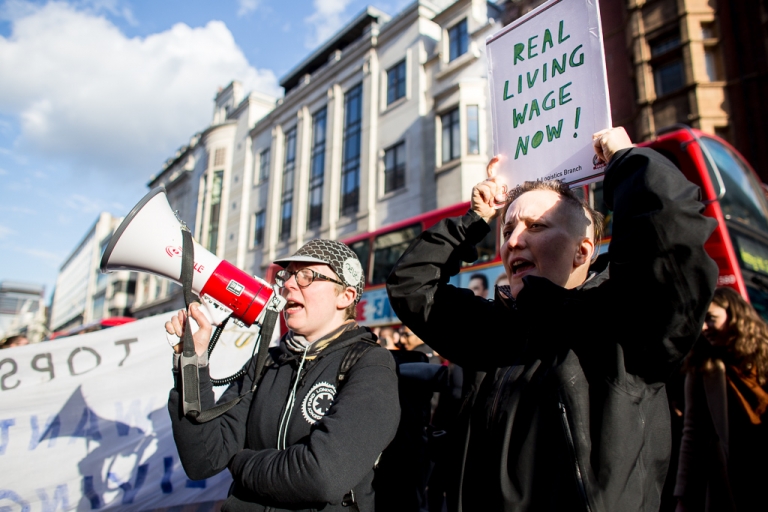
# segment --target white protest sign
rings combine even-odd
[[[195,504],[195,511],[219,510],[232,479],[228,470],[204,481],[190,481],[183,471],[173,439],[167,406],[168,394],[172,386],[172,351],[166,340],[163,325],[171,314],[165,314],[96,332],[0,351],[0,511],[49,512],[64,510],[101,510],[118,507],[125,510],[151,510]],[[255,344],[257,328],[246,330],[232,327],[225,330],[211,356],[211,375],[217,379],[236,372],[249,358]]]
[[[560,179],[574,186],[599,180],[604,172],[604,164],[595,158],[591,135],[600,130],[612,127],[599,12],[597,0],[550,0],[487,39],[487,48],[495,155],[502,155],[498,173],[505,177],[510,188],[525,181]]]

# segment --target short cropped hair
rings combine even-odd
[[[568,185],[559,180],[548,180],[546,181],[527,181],[511,190],[508,194],[506,203],[502,211],[502,223],[504,223],[509,207],[514,201],[525,193],[538,190],[551,191],[556,193],[563,199],[564,203],[574,211],[583,211],[587,216],[593,227],[593,233],[592,240],[595,244],[595,250],[593,256],[593,261],[597,256],[599,243],[602,238],[603,230],[603,220],[604,216],[593,208],[585,201],[579,198]]]
[[[470,282],[475,279],[479,279],[484,287],[487,291],[489,285],[488,280],[485,274],[479,273],[475,273],[470,276],[469,280]]]

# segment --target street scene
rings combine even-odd
[[[748,511],[768,509],[761,487],[768,473],[768,257],[768,2],[692,0],[236,0],[197,2],[2,0],[0,4],[0,434],[0,511],[51,512],[61,510],[222,511]]]

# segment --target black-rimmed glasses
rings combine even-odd
[[[296,282],[299,287],[304,288],[308,287],[316,279],[332,282],[346,287],[346,284],[307,268],[304,268],[297,271],[289,271],[285,269],[278,271],[275,277],[275,282],[280,288],[284,287],[291,276],[295,276]]]

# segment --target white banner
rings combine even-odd
[[[591,135],[600,130],[611,127],[610,107],[598,3],[594,0],[550,0],[487,39],[487,49],[495,155],[501,155],[499,172],[511,187],[526,181],[558,179],[573,185],[597,181],[604,174],[604,164],[595,158]]]
[[[97,332],[0,351],[0,512],[52,512],[60,510],[100,510],[118,507],[127,510],[150,510],[195,503],[194,510],[214,510],[226,496],[231,480],[228,470],[204,481],[190,481],[182,469],[172,436],[167,401],[172,384],[172,351],[165,338],[163,325],[170,315],[165,314]],[[227,328],[212,355],[211,366],[214,377],[222,378],[240,368],[249,359],[255,343],[257,330]]]

